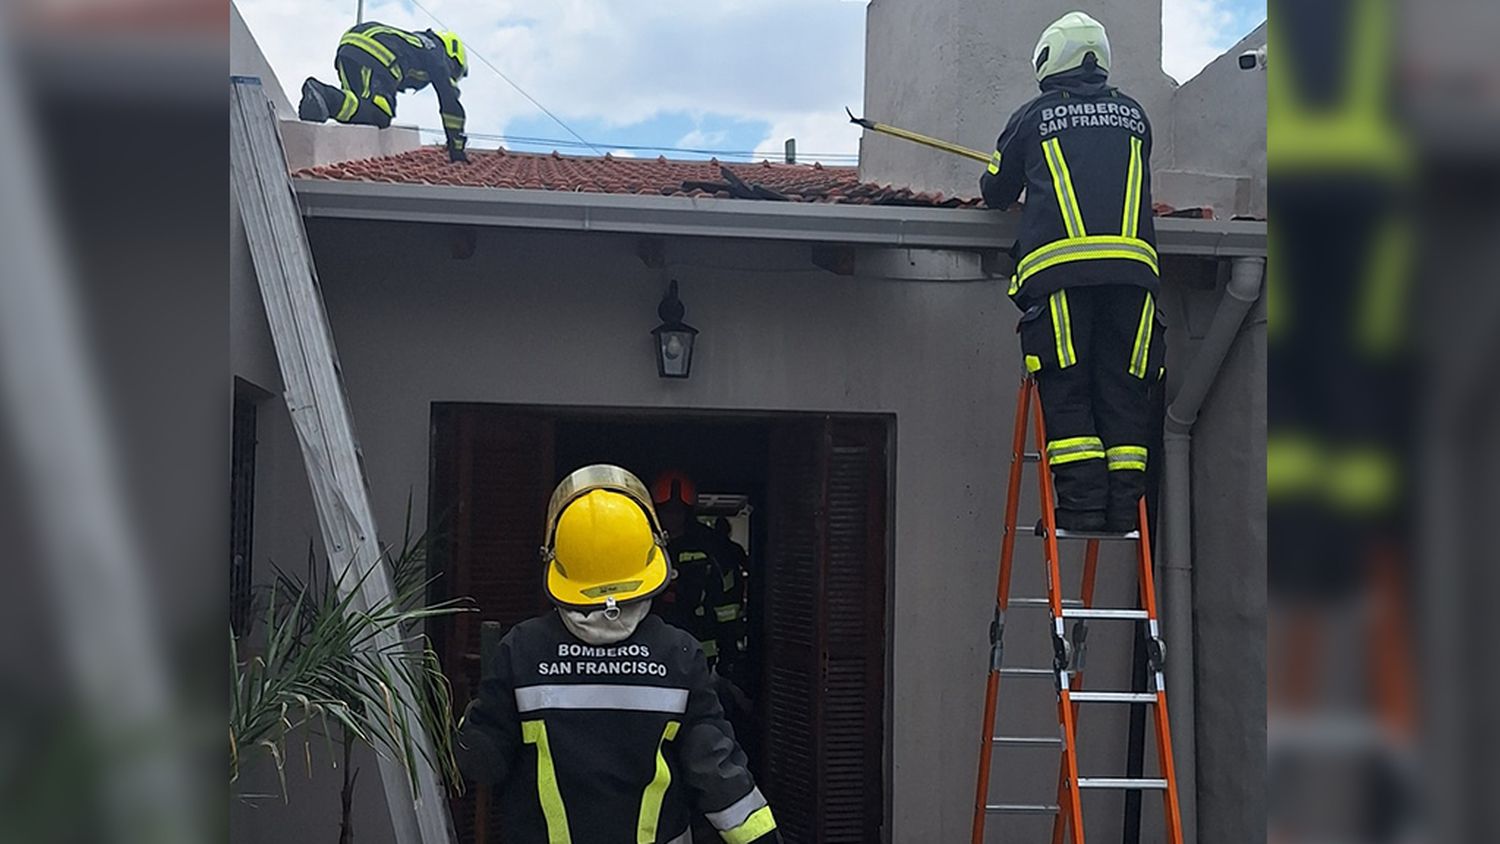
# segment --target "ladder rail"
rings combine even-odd
[[[1157,698],[1154,713],[1158,757],[1162,775],[1166,782],[1164,805],[1166,827],[1170,844],[1180,844],[1184,840],[1168,713],[1165,685],[1162,666],[1154,664],[1151,679]],[[1156,603],[1153,565],[1145,497],[1137,503],[1140,536],[1137,553],[1141,606],[1148,612],[1151,635],[1159,635],[1159,620]]]
[[[1046,532],[1043,542],[1047,576],[1047,587],[1055,634],[1061,635],[1062,615],[1060,565],[1050,462],[1046,456],[1046,437],[1044,415],[1039,395],[1033,405],[1036,448],[1041,457],[1037,472],[1043,524]],[[1077,738],[1074,703],[1070,700],[1071,682],[1059,685],[1057,705],[1062,724],[1064,745],[1059,773],[1067,803],[1059,802],[1061,810],[1055,822],[1072,824],[1075,841],[1083,842],[1082,808],[1077,786],[1078,779]]]
[[[1004,617],[1008,604],[1019,503],[1025,457],[1024,449],[1027,431],[1027,411],[1034,397],[1035,382],[1026,377],[1019,388],[1012,442],[1005,520],[1006,528],[1002,536],[999,573],[997,578],[996,599],[991,635],[991,660],[987,680],[971,844],[983,844],[993,752],[992,742],[999,691]]]

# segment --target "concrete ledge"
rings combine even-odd
[[[303,168],[338,162],[394,155],[417,149],[420,145],[420,134],[415,127],[401,126],[380,129],[370,126],[357,126],[332,123],[316,124],[293,120],[281,120],[279,127],[289,167],[293,171]]]

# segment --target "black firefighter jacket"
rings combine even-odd
[[[1060,289],[1107,284],[1136,285],[1157,293],[1159,282],[1151,194],[1151,125],[1143,108],[1133,98],[1105,84],[1107,76],[1091,66],[1046,78],[1040,95],[1015,112],[997,141],[997,148],[979,186],[988,207],[999,209],[1010,207],[1025,189],[1026,197],[1016,254],[1019,263],[1009,293],[1023,311]]]
[[[608,646],[585,645],[568,631],[555,611],[515,626],[504,638],[459,729],[458,760],[467,778],[496,785],[501,809],[500,840],[517,844],[625,844],[687,842],[692,811],[703,813],[729,844],[766,844],[779,840],[771,810],[755,783],[723,714],[703,655],[690,635],[649,614],[629,638]]]
[[[340,53],[382,71],[373,77],[382,89],[398,91],[418,91],[431,84],[437,96],[442,124],[450,146],[464,147],[466,114],[461,104],[459,86],[451,79],[452,69],[442,42],[433,30],[408,31],[371,21],[357,24],[346,32],[339,43]]]

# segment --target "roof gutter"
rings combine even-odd
[[[779,203],[714,198],[486,188],[304,179],[295,179],[295,189],[306,218],[378,220],[549,230],[730,238],[972,250],[1006,250],[1013,244],[1019,227],[1019,214],[975,209],[829,203]],[[1218,257],[1265,256],[1267,226],[1262,222],[1159,218],[1155,221],[1160,254]]]

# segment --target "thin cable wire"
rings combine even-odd
[[[585,139],[576,131],[481,54],[466,44],[466,51],[478,59],[542,112],[585,146],[602,156],[604,153]],[[417,0],[408,0],[446,31],[451,28]]]

